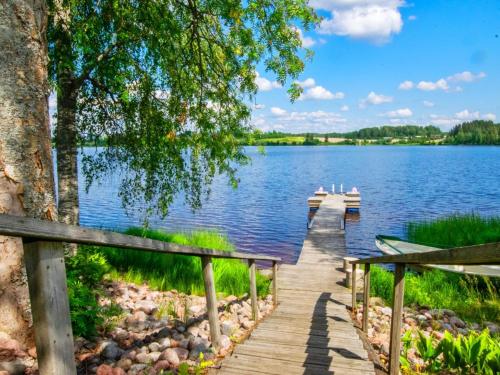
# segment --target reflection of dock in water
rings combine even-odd
[[[313,223],[315,214],[321,205],[322,202],[327,198],[332,198],[341,200],[344,203],[345,209],[342,219],[344,227],[346,221],[355,222],[360,220],[360,211],[361,199],[359,191],[355,187],[350,192],[335,194],[336,193],[330,194],[321,188],[313,196],[308,198],[308,206],[309,208],[307,226],[309,230]]]

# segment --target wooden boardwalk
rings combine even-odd
[[[261,322],[244,343],[237,345],[232,355],[224,360],[218,374],[321,374],[375,374],[373,363],[368,358],[367,353],[353,325],[346,307],[351,305],[351,291],[343,286],[342,258],[346,255],[344,231],[340,229],[345,211],[345,205],[342,197],[329,195],[323,202],[315,217],[313,225],[305,239],[300,257],[296,265],[282,265],[278,274],[279,305],[270,317]]]

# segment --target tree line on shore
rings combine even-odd
[[[444,132],[434,125],[423,126],[411,125],[371,127],[345,133],[302,133],[294,134],[274,131],[266,132],[254,131],[251,137],[243,139],[242,143],[249,145],[309,145],[332,144],[345,145],[366,144],[439,144],[484,145],[500,145],[500,125],[491,121],[479,120],[464,122],[453,127],[449,132]]]

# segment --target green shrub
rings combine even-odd
[[[409,330],[403,339],[404,347],[401,362],[403,370],[407,373],[414,373],[415,370],[420,373],[482,374],[487,375],[492,375],[500,373],[500,342],[498,337],[492,337],[487,330],[485,330],[480,334],[472,332],[466,336],[460,335],[455,337],[446,331],[442,340],[438,341],[429,336],[424,335],[420,330],[416,339],[412,339]],[[407,357],[408,349],[412,346],[414,346],[419,356],[424,362],[423,368],[412,368]]]
[[[204,287],[200,259],[197,257],[173,254],[168,254],[110,248],[106,249],[101,249],[111,265],[117,269],[111,273],[112,277],[122,278],[127,281],[139,284],[146,283],[151,287],[158,290],[166,290],[175,289],[182,293],[204,295]],[[132,235],[141,236],[173,243],[223,251],[235,251],[234,247],[226,236],[213,231],[197,231],[190,233],[169,233],[159,230],[146,230],[139,228],[131,228],[126,233]],[[229,259],[214,259],[213,263],[215,283],[217,292],[240,296],[249,291],[249,277],[247,265],[239,260]],[[257,288],[259,295],[268,294],[270,280],[257,272]]]

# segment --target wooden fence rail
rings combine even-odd
[[[39,371],[41,375],[76,375],[73,341],[66,281],[63,242],[164,253],[179,254],[190,256],[197,256],[201,258],[211,338],[213,346],[218,348],[220,336],[216,293],[212,263],[212,258],[228,258],[245,260],[249,261],[251,302],[254,320],[258,318],[255,266],[255,260],[272,262],[273,270],[273,301],[277,304],[277,265],[281,258],[271,256],[238,252],[226,252],[176,244],[118,233],[98,230],[29,218],[0,214],[0,235],[18,237],[22,238],[33,319]]]
[[[496,265],[500,264],[500,243],[491,243],[487,244],[432,251],[421,253],[415,253],[374,257],[351,261],[352,267],[352,311],[355,312],[357,300],[356,281],[356,269],[358,264],[365,264],[364,275],[363,306],[362,327],[363,331],[367,333],[368,327],[369,298],[370,288],[370,264],[387,264],[391,263],[395,265],[391,325],[389,349],[389,375],[398,375],[400,363],[399,359],[401,342],[401,329],[404,298],[404,277],[406,265],[416,264],[420,265],[424,264],[483,265]]]

